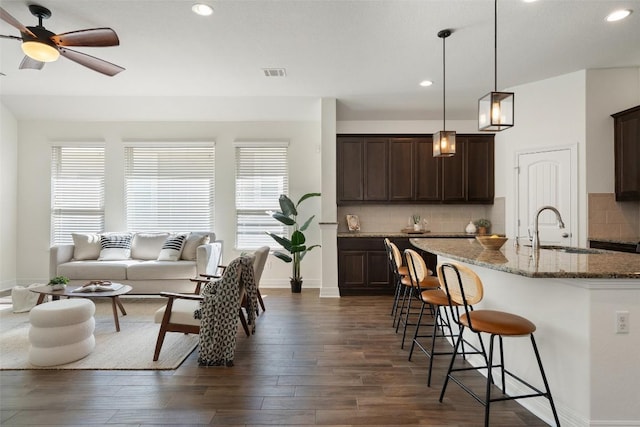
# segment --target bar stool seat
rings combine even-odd
[[[460,316],[460,322],[466,327],[473,325],[473,330],[497,335],[514,336],[519,336],[528,335],[532,333],[536,330],[536,326],[532,322],[525,318],[514,314],[500,311],[490,310],[474,310],[469,313],[470,321],[466,314]]]

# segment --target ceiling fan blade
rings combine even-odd
[[[68,32],[52,36],[51,38],[58,46],[75,46],[102,47],[115,46],[119,45],[119,38],[113,29],[109,28],[95,28]]]
[[[59,50],[62,56],[93,70],[109,76],[113,76],[125,69],[117,65],[95,57],[69,49],[60,47]]]
[[[25,55],[19,66],[19,69],[31,69],[40,70],[44,67],[44,62],[38,61],[31,58]]]
[[[0,6],[0,18],[9,24],[16,28],[22,33],[26,33],[34,37],[36,37],[27,27],[22,24],[15,18],[4,9]]]

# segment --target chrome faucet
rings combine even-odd
[[[540,245],[539,236],[539,217],[542,211],[546,210],[550,210],[555,213],[559,228],[563,229],[565,226],[560,213],[555,207],[551,206],[543,206],[536,212],[534,225],[532,246],[534,250],[539,249]]]

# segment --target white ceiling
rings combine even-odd
[[[215,9],[213,16],[200,17],[191,12],[191,0],[118,1],[42,0],[37,3],[50,8],[53,14],[43,25],[55,33],[95,27],[112,27],[120,37],[120,47],[75,49],[126,67],[126,71],[110,78],[63,58],[39,71],[17,69],[22,57],[19,41],[0,39],[0,99],[18,118],[94,118],[121,115],[140,120],[228,119],[242,111],[275,119],[288,115],[302,117],[317,115],[317,97],[337,97],[338,120],[418,120],[442,118],[442,40],[435,34],[446,27],[455,31],[446,41],[447,119],[475,119],[478,98],[494,88],[493,0],[207,0]],[[498,4],[498,90],[583,69],[640,66],[640,0],[539,0],[530,4],[520,0],[501,0]],[[26,26],[37,25],[37,19],[29,13],[26,0],[1,0],[1,6]],[[608,24],[603,17],[616,8],[634,8],[634,13],[624,21]],[[286,67],[286,78],[266,78],[261,71],[268,67]],[[0,21],[0,34],[17,35],[18,30]],[[417,85],[423,78],[435,81],[429,89]]]

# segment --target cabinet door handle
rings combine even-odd
[[[565,233],[567,232],[563,233],[562,233],[561,237],[566,238],[570,237],[571,235],[571,233]]]

